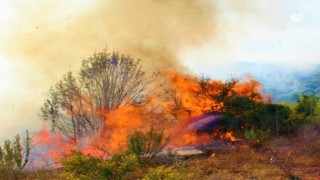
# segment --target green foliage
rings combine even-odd
[[[187,178],[186,176],[179,174],[179,172],[175,170],[174,169],[171,165],[171,167],[160,166],[155,168],[150,168],[148,172],[143,179],[144,180],[183,180]]]
[[[68,157],[66,160],[62,160],[61,162],[65,171],[68,172],[73,172],[71,173],[80,177],[86,176],[87,177],[94,177],[96,173],[96,167],[97,165],[101,160],[88,155],[83,155],[81,152],[75,151],[72,156]]]
[[[288,127],[290,133],[297,133],[301,127],[306,126],[317,126],[318,123],[320,123],[319,118],[320,120],[319,114],[320,110],[319,103],[319,97],[317,96],[304,94],[300,96],[300,100],[297,101],[297,103],[293,103],[289,105],[294,110],[290,115],[290,116],[286,122],[286,124]]]
[[[136,155],[140,162],[154,157],[159,154],[164,147],[168,144],[168,138],[164,138],[163,130],[162,132],[158,132],[151,128],[150,130],[145,133],[139,132],[141,131],[136,131],[130,138],[127,145],[128,149],[128,152]]]
[[[253,101],[250,97],[240,96],[235,96],[228,99],[224,101],[227,110],[226,114],[223,118],[223,121],[220,123],[227,129],[232,129],[239,132],[243,133],[249,129],[254,129],[255,133],[260,134],[260,135],[262,141],[266,140],[268,136],[282,134],[286,132],[286,126],[285,122],[289,117],[291,110],[287,107],[282,105],[276,104],[267,104]],[[267,133],[262,133],[262,131],[269,132]]]
[[[136,156],[132,154],[129,154],[122,152],[112,156],[111,160],[109,162],[100,164],[98,166],[103,175],[107,175],[112,179],[116,178],[119,179],[123,179],[127,173],[133,171],[137,168],[139,164],[138,160]]]
[[[151,128],[148,132],[144,133],[137,131],[131,136],[128,145],[128,150],[125,152],[120,152],[114,155],[109,159],[105,160],[93,157],[89,155],[85,155],[80,152],[76,151],[69,157],[61,162],[62,163],[64,172],[62,173],[61,177],[65,179],[125,179],[129,176],[140,167],[141,163],[154,157],[161,151],[168,141],[167,138],[165,141],[163,132],[158,132]]]
[[[310,125],[315,124],[312,122],[316,119],[314,117],[306,116],[304,113],[300,114],[293,112],[295,113],[290,114],[290,116],[286,123],[289,128],[290,132],[293,132],[297,130],[301,127],[306,125]]]
[[[84,155],[80,152],[74,152],[74,154],[62,162],[64,173],[60,176],[65,179],[123,179],[128,173],[133,171],[137,168],[139,164],[138,160],[135,155],[123,152],[113,155],[111,159],[107,160],[103,160],[98,158],[93,157],[89,155]]]
[[[312,95],[311,95],[304,94],[300,96],[300,100],[298,100],[298,103],[296,109],[295,107],[295,111],[299,114],[305,114],[307,116],[312,116],[316,115],[315,111],[319,103],[319,97]]]
[[[137,103],[144,100],[143,93],[151,80],[141,68],[142,62],[139,60],[135,60],[131,57],[129,55],[121,54],[117,52],[108,53],[106,52],[95,53],[95,54],[89,58],[82,61],[82,67],[81,67],[79,80],[82,85],[84,90],[94,102],[95,106],[99,109],[103,109],[107,110],[114,109],[118,107],[122,104],[126,104]]]
[[[15,170],[21,170],[26,167],[29,161],[29,157],[31,148],[31,143],[32,139],[29,136],[28,131],[26,131],[26,136],[23,140],[23,147],[21,144],[21,139],[19,135],[16,136],[13,141],[7,140],[4,143],[3,147],[0,147],[0,171],[5,170],[10,170],[8,171]]]
[[[31,148],[31,144],[32,140],[29,135],[27,130],[26,134],[21,143],[21,139],[19,135],[15,136],[16,137],[12,140],[7,140],[5,141],[3,146],[1,147],[0,145],[0,171],[2,178],[0,176],[0,179],[4,178],[9,179],[20,179],[23,175],[22,171],[27,165],[29,161],[29,157]]]

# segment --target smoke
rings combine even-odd
[[[176,1],[162,0],[141,0],[137,2],[128,0],[115,0],[109,1],[95,0],[80,11],[76,4],[68,3],[66,8],[64,4],[58,4],[53,1],[44,1],[37,0],[26,3],[19,2],[19,11],[14,20],[9,26],[9,32],[8,36],[4,37],[5,41],[1,44],[3,51],[10,59],[17,59],[29,64],[34,64],[41,69],[48,69],[46,77],[56,78],[57,75],[66,70],[66,66],[79,66],[79,62],[82,57],[88,56],[95,51],[100,51],[107,45],[110,50],[117,50],[141,59],[145,60],[145,66],[154,69],[181,68],[181,66],[177,61],[177,54],[185,46],[198,45],[206,41],[213,33],[215,29],[214,13],[215,11],[211,3],[207,0],[200,1],[192,0],[180,0]]]
[[[12,105],[10,111],[0,112],[0,114],[10,113],[10,118],[4,120],[10,122],[3,128],[20,125],[22,120],[27,128],[33,127],[37,119],[35,110],[40,108],[46,91],[68,70],[78,70],[82,59],[102,50],[106,47],[110,50],[116,50],[143,60],[145,68],[154,71],[175,69],[173,70],[187,71],[179,62],[177,54],[186,47],[196,47],[214,37],[216,30],[216,13],[215,8],[210,0],[141,0],[137,1],[123,0],[94,0],[90,1],[80,0],[71,0],[67,1],[59,0],[50,0],[44,1],[40,0],[24,1],[17,0],[3,3],[6,11],[2,11],[4,19],[0,21],[0,56],[13,64],[11,72],[14,76],[9,84],[14,84],[10,90],[6,91],[10,97],[15,97],[13,102],[0,104],[0,110]],[[1,99],[7,99],[4,95]]]
[[[226,75],[239,71],[229,67],[231,63],[224,64],[221,62],[232,62],[251,58],[252,49],[245,44],[256,46],[255,40],[271,36],[269,29],[282,32],[287,29],[287,25],[283,23],[288,12],[282,12],[285,3],[274,1],[266,3],[255,1],[250,2],[239,0],[232,1],[214,0],[141,0],[137,1],[123,0],[67,0],[31,0],[27,1],[15,0],[10,1],[0,0],[0,66],[10,63],[10,67],[0,67],[7,70],[5,78],[10,78],[10,80],[2,81],[4,75],[0,73],[0,81],[6,88],[0,88],[0,110],[2,127],[0,137],[4,135],[5,129],[23,128],[31,128],[41,124],[37,116],[46,92],[63,74],[69,70],[77,71],[80,66],[80,61],[94,53],[103,50],[107,45],[108,51],[116,50],[133,56],[142,59],[146,69],[153,71],[173,70],[190,73],[189,68],[197,73],[205,73],[216,77],[220,74]],[[275,53],[268,53],[269,55],[261,54],[267,57],[271,56]],[[280,40],[276,40],[277,48]],[[279,54],[279,59],[283,58]],[[259,57],[253,61],[258,61]],[[179,62],[183,60],[183,65]],[[259,50],[252,51],[264,52]],[[11,134],[6,137],[15,135]]]

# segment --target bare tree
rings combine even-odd
[[[83,59],[81,70],[78,78],[74,77],[71,72],[67,73],[56,85],[50,88],[48,97],[41,109],[41,114],[44,120],[50,120],[52,126],[52,130],[59,130],[67,137],[75,141],[80,138],[86,135],[106,128],[104,122],[106,117],[100,113],[115,109],[124,104],[132,104],[137,105],[144,101],[147,88],[151,81],[153,76],[147,76],[142,69],[140,60],[135,60],[127,55],[120,54],[117,52],[109,53],[105,51],[100,53],[96,53],[87,59]]]

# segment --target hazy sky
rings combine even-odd
[[[9,138],[27,128],[33,130],[41,128],[42,123],[38,115],[41,106],[46,92],[66,71],[79,69],[81,59],[103,49],[107,43],[108,48],[122,51],[146,60],[145,65],[153,69],[161,68],[166,69],[173,67],[184,71],[182,65],[196,73],[206,73],[214,77],[218,74],[228,76],[231,72],[228,68],[238,62],[270,63],[300,69],[306,69],[320,62],[318,47],[320,43],[320,2],[316,0],[184,0],[171,1],[145,0],[132,1],[128,0],[27,0],[0,0],[0,139]]]
[[[209,73],[213,74],[211,69],[218,70],[214,67],[230,64],[241,61],[260,63],[271,63],[294,68],[301,70],[312,67],[320,62],[320,54],[318,49],[320,42],[320,16],[319,14],[320,2],[315,0],[308,0],[304,1],[294,0],[272,0],[270,1],[246,1],[249,2],[255,2],[255,4],[244,9],[244,13],[240,14],[228,9],[229,3],[224,3],[221,7],[226,10],[219,14],[227,22],[229,27],[222,31],[222,36],[225,36],[225,44],[216,43],[213,41],[203,44],[199,49],[190,48],[182,51],[180,56],[184,64],[191,68],[196,72]],[[202,59],[195,64],[195,59]]]

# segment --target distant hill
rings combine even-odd
[[[227,79],[231,77],[240,77],[247,74],[251,75],[264,85],[264,92],[271,94],[274,102],[280,102],[284,101],[289,102],[293,102],[298,100],[301,93],[306,93],[311,94],[320,95],[320,65],[312,69],[306,70],[293,69],[281,64],[262,63],[244,62],[239,62],[231,64],[225,64],[214,67],[212,72],[216,72],[211,76],[215,77],[215,76],[221,79]]]
[[[271,94],[273,98],[273,101],[278,102],[284,101],[289,102],[297,101],[301,93],[320,95],[320,66],[314,68],[313,70],[303,71],[295,69],[289,69],[288,67],[275,65],[271,64],[258,64],[250,63],[252,64],[244,63],[238,66],[246,71],[250,72],[254,77],[264,85],[264,91]]]

